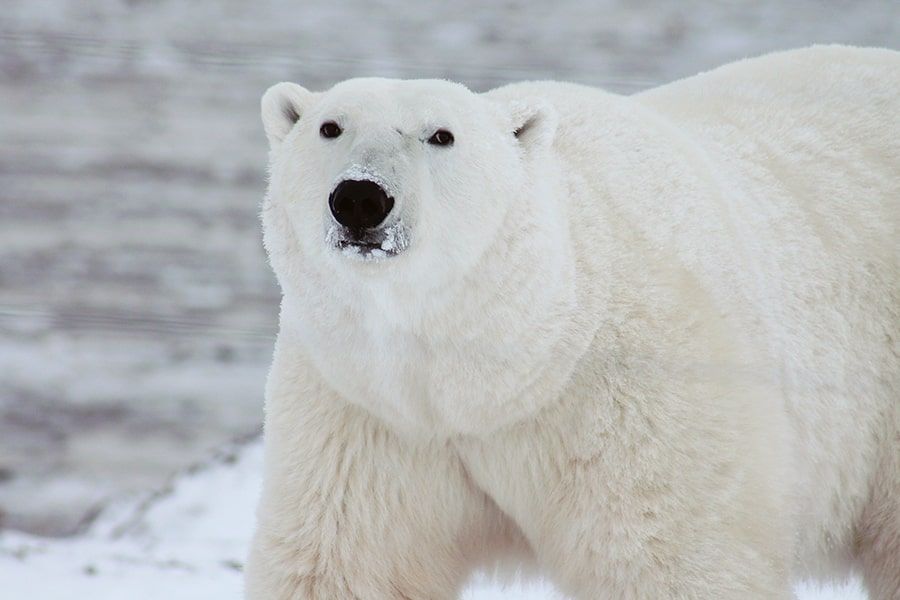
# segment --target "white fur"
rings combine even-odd
[[[900,599],[900,59],[900,53],[824,46],[744,61],[628,98],[561,82],[522,83],[479,94],[443,81],[350,80],[317,95],[291,83],[274,86],[263,99],[263,120],[272,146],[270,190],[262,213],[266,245],[284,294],[279,335],[266,393],[266,474],[257,532],[247,569],[247,596],[253,599],[454,599],[473,568],[506,560],[531,562],[574,598],[790,598],[792,577],[841,574],[858,564],[875,600]],[[332,249],[328,193],[348,173],[374,179],[396,199],[386,225],[403,231],[405,249],[396,256],[362,261]],[[438,127],[454,132],[454,146],[438,148],[425,142]],[[317,130],[325,119],[340,123],[342,136],[323,140]]]

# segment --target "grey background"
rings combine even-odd
[[[208,456],[212,448],[258,431],[262,415],[262,391],[276,324],[278,294],[261,248],[256,212],[263,193],[266,148],[258,116],[258,97],[273,82],[292,79],[316,90],[352,76],[441,77],[462,81],[478,91],[519,79],[549,78],[584,82],[627,94],[749,55],[822,41],[894,47],[900,46],[900,3],[887,1],[833,2],[699,2],[558,0],[553,2],[252,1],[172,0],[3,0],[0,10],[0,526],[59,536],[79,531],[108,500],[158,486],[171,473]]]

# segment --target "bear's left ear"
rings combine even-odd
[[[512,128],[511,132],[525,148],[547,147],[551,145],[556,133],[558,121],[558,116],[554,107],[541,99],[529,98],[510,102],[508,106]]]
[[[274,85],[267,90],[261,99],[261,114],[265,132],[271,147],[275,147],[280,144],[311,103],[316,95],[296,83],[283,82]]]

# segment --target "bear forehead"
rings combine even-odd
[[[408,80],[379,78],[357,78],[340,82],[323,94],[319,102],[320,108],[324,110],[336,110],[368,113],[395,110],[414,113],[449,112],[467,112],[478,102],[479,97],[461,84],[443,80],[429,79]]]
[[[474,94],[465,86],[452,81],[436,79],[397,79],[368,77],[348,79],[333,86],[326,94],[333,95],[342,95],[348,93],[382,94],[396,96],[413,96],[417,94],[456,97],[469,97]]]

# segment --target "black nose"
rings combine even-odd
[[[377,183],[367,180],[344,180],[334,189],[329,198],[329,207],[336,221],[342,225],[354,229],[373,228],[383,221],[393,208],[394,201]]]

